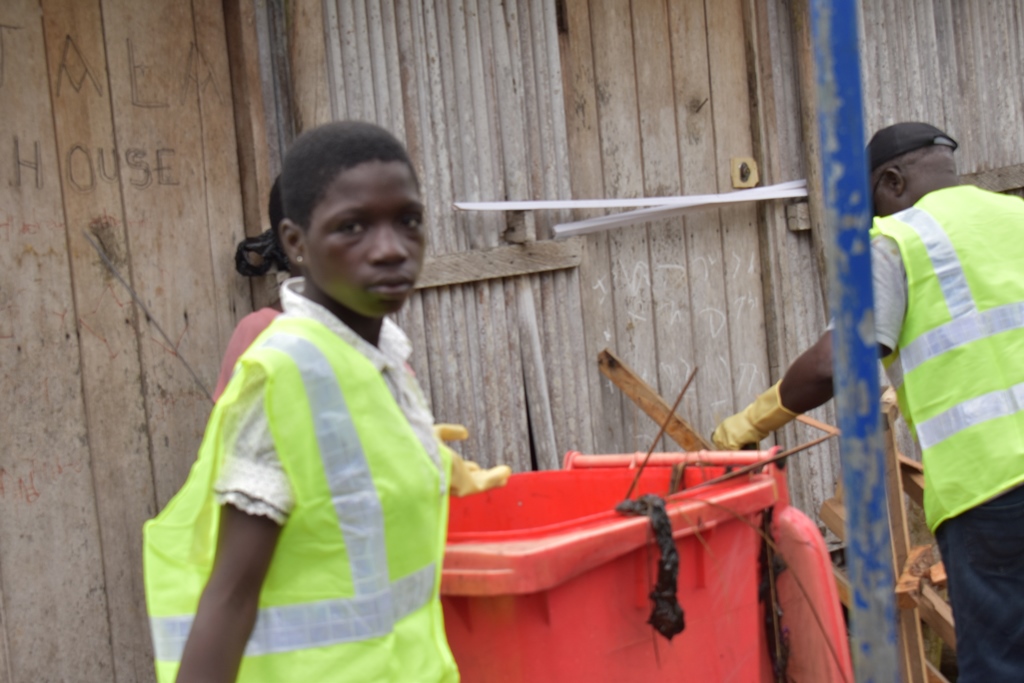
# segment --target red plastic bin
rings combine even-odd
[[[503,489],[452,501],[449,538],[441,586],[447,634],[464,682],[684,681],[748,683],[771,679],[763,626],[764,610],[758,599],[761,540],[757,532],[763,511],[776,503],[781,490],[770,473],[672,495],[666,503],[680,560],[677,596],[685,614],[685,630],[669,643],[646,623],[652,607],[648,595],[656,577],[657,552],[646,517],[624,517],[614,512],[636,472],[632,469],[619,467],[516,474]],[[649,491],[664,496],[670,487],[671,467],[645,469],[635,496]],[[686,486],[721,472],[722,468],[687,468]]]

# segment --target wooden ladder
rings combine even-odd
[[[900,453],[895,440],[895,422],[899,412],[894,390],[890,387],[882,395],[882,411],[885,416],[885,434],[886,482],[894,572],[897,577],[896,586],[902,676],[905,683],[948,683],[947,679],[925,657],[921,621],[927,623],[945,643],[955,650],[956,643],[952,612],[949,604],[936,589],[945,585],[945,575],[934,543],[927,546],[911,547],[905,503],[906,497],[923,508],[924,480],[922,465]],[[841,539],[845,541],[845,516],[841,483],[837,487],[836,497],[825,501],[819,515],[826,527]],[[849,608],[851,599],[849,582],[843,569],[835,567],[834,572],[841,601]]]

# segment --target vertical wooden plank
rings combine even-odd
[[[465,218],[456,216],[454,221],[448,221],[450,201],[464,191],[466,180],[463,175],[463,154],[459,139],[461,122],[454,116],[458,87],[455,83],[454,54],[447,2],[425,2],[424,6],[424,19],[428,41],[432,41],[434,49],[427,48],[435,57],[431,65],[439,89],[431,91],[436,113],[435,120],[439,128],[438,146],[448,151],[446,166],[437,165],[447,181],[439,186],[438,226],[439,238],[434,244],[435,253],[449,253],[458,248],[465,233]],[[468,379],[475,376],[472,371],[459,373],[455,358],[462,358],[447,348],[459,343],[458,338],[439,339],[444,330],[432,329],[432,309],[429,305],[425,310],[427,325],[427,345],[432,358],[431,367],[435,410],[440,419],[459,421],[452,417],[464,413],[459,400],[474,390]],[[460,305],[453,310],[453,296],[462,302],[465,294],[459,288],[444,288],[427,296],[424,302],[434,304],[433,315],[443,315],[451,329],[465,329],[465,324],[460,327],[454,316],[466,314]],[[478,424],[488,432],[489,420],[471,425],[471,433],[476,434]],[[447,388],[457,386],[463,390],[456,393]]]
[[[487,139],[486,133],[479,129],[474,103],[474,90],[468,51],[465,14],[461,0],[450,0],[439,8],[439,33],[441,37],[442,57],[450,72],[444,93],[448,117],[447,122],[453,162],[452,174],[456,198],[474,200],[481,199],[481,170],[476,162],[476,151]],[[456,215],[454,243],[459,250],[481,246],[494,246],[497,237],[483,233],[478,215]]]
[[[218,336],[216,349],[224,351],[239,319],[253,310],[249,284],[234,268],[236,245],[245,235],[238,161],[233,153],[238,147],[234,123],[224,16],[221,6],[198,0],[192,0],[195,38],[186,60],[182,79],[187,101],[191,99],[199,108],[202,137],[201,156],[205,193],[206,222],[217,313]]]
[[[590,417],[588,372],[598,375],[595,365],[577,351],[582,341],[582,309],[579,294],[579,271],[561,271],[539,276],[539,299],[543,313],[543,343],[550,351],[545,357],[551,400],[551,414],[558,457],[571,449],[591,451],[593,441]],[[571,197],[563,78],[559,50],[559,31],[555,3],[528,0],[522,4],[529,9],[530,23],[522,25],[521,34],[533,49],[535,82],[533,98],[537,99],[539,136],[530,154],[538,157],[541,170],[540,184],[533,191],[544,193],[538,196]],[[536,216],[538,239],[548,238],[554,220],[569,220],[569,212],[543,212]]]
[[[487,118],[489,146],[479,163],[488,166],[489,182],[485,187],[488,197],[511,197],[508,192],[503,151],[503,137],[506,132],[501,123],[502,108],[498,92],[499,85],[509,74],[509,66],[506,61],[507,51],[500,25],[495,23],[502,14],[502,5],[477,1],[480,51],[484,97],[487,104],[486,109],[478,114]],[[486,234],[493,236],[494,244],[501,244],[500,236],[507,226],[507,216],[502,213],[491,216],[481,216],[477,219],[483,221],[481,228]]]
[[[809,0],[793,0],[789,7],[789,17],[793,32],[793,49],[797,70],[797,99],[799,110],[802,147],[802,177],[806,178],[808,185],[808,209],[815,250],[816,268],[819,275],[818,281],[822,301],[827,300],[827,272],[825,256],[825,244],[828,240],[828,228],[825,218],[823,178],[816,104],[817,96],[811,35]],[[865,100],[878,98],[869,87],[865,95]],[[869,25],[865,17],[865,32]]]
[[[927,103],[926,120],[934,121],[938,127],[949,130],[945,115],[944,97],[933,97],[932,92],[935,83],[941,83],[943,92],[947,90],[950,84],[942,79],[937,43],[936,20],[936,3],[918,3],[915,14],[917,41],[916,52],[921,64],[921,100]]]
[[[733,404],[731,374],[729,367],[726,288],[724,278],[720,219],[717,210],[688,215],[685,222],[688,278],[693,309],[691,319],[694,341],[694,364],[700,368],[690,393],[700,397],[698,410],[687,416],[701,434],[710,434],[717,422],[728,415]],[[700,2],[669,3],[669,16],[680,163],[683,191],[688,194],[713,193],[718,191],[716,177],[708,171],[717,168],[708,57],[708,41],[704,7]],[[734,102],[726,102],[724,106],[736,106]]]
[[[1024,100],[1019,97],[1020,82],[1023,75],[1020,61],[1013,61],[1013,53],[1010,48],[1011,38],[1007,31],[1012,22],[1012,10],[1021,3],[1003,3],[990,1],[982,5],[979,10],[984,19],[981,33],[985,37],[987,63],[983,72],[986,76],[985,81],[992,96],[990,104],[990,119],[986,127],[986,148],[988,161],[996,168],[1023,162],[1024,158],[1018,154],[1021,145],[1018,135],[1007,135],[1006,131],[1021,130],[1021,112],[1024,108]],[[1015,73],[1011,73],[1010,66],[1016,66]]]
[[[903,3],[896,27],[897,43],[900,47],[901,68],[903,84],[901,102],[903,117],[909,120],[925,121],[934,119],[929,110],[929,98],[925,95],[921,62],[922,58],[917,30],[916,16],[919,2]]]
[[[965,124],[960,130],[958,156],[958,169],[961,174],[981,170],[977,163],[981,151],[980,144],[981,139],[976,122],[983,119],[977,105],[981,96],[979,89],[981,79],[977,78],[978,70],[977,55],[973,38],[972,24],[969,3],[953,2],[951,6],[953,14],[955,57],[951,55],[955,60],[959,68],[960,76],[958,83],[960,114],[961,121]]]
[[[357,14],[362,8],[361,20],[357,19],[365,30],[362,35],[367,47],[360,57],[366,61],[365,70],[369,77],[376,106],[374,121],[401,136],[402,132],[394,129],[384,41],[383,34],[384,30],[381,7],[382,3],[378,0],[367,0],[363,7],[356,1]]]
[[[115,680],[129,681],[152,668],[151,646],[147,630],[141,566],[142,523],[157,512],[137,337],[138,313],[128,296],[82,235],[86,232],[99,243],[127,278],[131,276],[117,167],[124,168],[124,158],[117,158],[99,2],[70,2],[66,0],[45,0],[42,5],[44,18],[55,126],[62,176],[71,187],[63,195],[69,253],[78,308],[82,362],[82,383],[87,410],[88,442],[92,463],[103,555]],[[221,303],[226,314],[232,306],[247,305],[248,287],[244,282],[236,300],[226,296]],[[240,204],[235,224],[241,234]],[[231,195],[238,202],[239,192],[236,182]],[[224,114],[232,121],[230,108]],[[225,255],[224,266],[231,264]]]
[[[1014,15],[1011,35],[1016,37],[1015,53],[1010,63],[1017,66],[1012,81],[1017,84],[1017,102],[1024,103],[1024,64],[1024,8],[1019,3],[1014,5]],[[1017,130],[1024,128],[1024,104],[1016,108],[1017,116]],[[1024,159],[1024,140],[1016,139],[1017,159]]]
[[[733,409],[737,410],[748,404],[769,384],[760,267],[760,253],[756,208],[749,206],[722,208],[723,267],[728,301],[728,333],[732,371]],[[744,35],[742,0],[706,2],[711,85],[711,103],[715,130],[718,192],[731,192],[730,163],[731,158],[756,156],[751,137],[751,106],[747,76],[747,58],[744,42],[740,37]]]
[[[601,150],[604,166],[604,186],[606,195],[614,197],[635,197],[643,194],[642,156],[639,126],[631,13],[628,0],[600,3],[600,10],[590,12],[592,34]],[[611,275],[609,297],[615,308],[614,350],[648,383],[656,383],[657,371],[654,337],[649,248],[646,224],[610,233]],[[657,429],[631,404],[623,408],[624,447],[628,450],[646,450]]]
[[[216,312],[220,305],[211,268],[210,236],[205,207],[194,198],[205,196],[201,115],[195,95],[201,84],[184,77],[194,45],[193,18],[188,6],[170,0],[148,3],[146,12],[139,12],[130,0],[102,0],[108,65],[112,74],[122,75],[110,81],[117,148],[124,151],[126,161],[121,177],[133,285],[161,328],[170,336],[170,345],[159,333],[151,319],[142,323],[140,344],[158,504],[162,506],[180,487],[194,458],[211,405],[208,392],[217,374],[222,347],[218,342]],[[205,386],[199,388],[183,365],[183,360],[194,369]],[[205,85],[226,93],[230,84],[216,82],[216,75]]]
[[[635,0],[633,4],[633,23],[643,160],[644,191],[647,196],[664,196],[680,194],[679,146],[676,133],[676,103],[674,95],[672,70],[664,68],[671,48],[668,9],[665,0]],[[687,258],[683,218],[653,223],[649,230],[650,239],[651,277],[657,345],[657,386],[661,395],[671,402],[686,380],[694,365],[691,302],[686,266]],[[679,409],[682,415],[696,415],[700,396],[689,391]],[[663,449],[676,447],[663,439],[658,446]]]
[[[323,0],[298,0],[285,6],[289,14],[287,23],[288,37],[289,65],[293,87],[295,122],[296,131],[301,132],[332,120],[332,112],[330,79],[331,73],[329,51],[324,39],[328,32],[325,21]]]
[[[564,159],[565,141],[564,120],[553,113],[563,108],[560,67],[548,50],[557,43],[557,22],[553,3],[522,0],[518,3],[519,34],[510,38],[510,42],[518,42],[522,60],[527,148],[532,197],[569,197],[568,174]],[[551,443],[543,448],[535,432],[534,445],[539,453],[550,449],[552,457],[547,463],[538,455],[539,467],[560,467],[561,455],[570,448],[577,448],[580,438],[573,395],[581,389],[576,385],[586,377],[575,372],[578,361],[567,340],[561,336],[564,330],[560,320],[565,314],[583,315],[579,309],[572,312],[560,310],[570,304],[571,299],[558,299],[559,305],[543,305],[548,298],[557,296],[559,278],[550,272],[531,279],[539,313],[538,331],[545,353],[537,361],[543,363],[550,405],[545,414],[549,414],[553,427]],[[537,239],[546,239],[555,220],[565,217],[555,212],[535,212],[534,218]],[[566,410],[571,403],[574,409]]]
[[[344,61],[342,55],[341,18],[336,0],[323,0],[325,28],[324,39],[326,45],[327,57],[326,64],[328,74],[332,116],[334,120],[345,120],[350,118],[346,94]]]
[[[492,107],[497,111],[498,129],[493,136],[486,130],[491,147],[486,156],[503,159],[505,194],[510,197],[533,197],[535,189],[531,184],[530,126],[528,105],[532,84],[523,61],[523,48],[518,37],[524,20],[515,3],[505,3],[505,12],[495,11],[486,30],[482,28],[470,43],[472,60],[479,54],[473,46],[483,34],[488,36],[489,49],[493,51],[491,62],[499,71],[493,82],[495,97]],[[518,340],[518,352],[513,356],[511,368],[513,386],[525,392],[524,401],[530,418],[529,430],[509,435],[516,444],[515,451],[528,454],[532,441],[538,467],[549,470],[557,465],[557,453],[551,411],[551,398],[546,361],[549,351],[541,343],[541,326],[538,320],[544,309],[537,306],[530,278],[517,278],[504,284],[507,300],[514,302],[517,318],[509,318],[509,326],[515,326],[516,334],[510,336],[510,341]],[[528,239],[536,235],[528,229]],[[498,237],[495,233],[492,240],[496,245]],[[478,106],[486,106],[485,101],[479,101]]]
[[[0,573],[0,683],[13,683],[14,679],[11,664],[9,639],[7,634],[8,628],[8,621],[6,617],[6,607],[7,602],[4,595],[2,571]],[[0,568],[2,568],[2,563],[0,563]]]
[[[970,15],[969,22],[961,27],[970,31],[976,65],[976,74],[985,74],[985,78],[978,78],[978,99],[973,103],[976,115],[974,128],[976,149],[974,157],[975,161],[972,171],[985,170],[999,166],[997,160],[1001,153],[997,148],[1001,146],[998,141],[993,144],[992,137],[998,115],[996,110],[998,98],[997,89],[988,86],[989,78],[996,82],[999,77],[993,53],[998,49],[997,37],[989,29],[987,19],[990,12],[983,8],[985,4],[984,0],[960,4],[967,5],[962,9]],[[1000,131],[998,137],[1002,138],[1005,134]]]
[[[1024,36],[1020,35],[1024,28],[1024,7],[1019,3],[1010,3],[1004,7],[1003,29],[1007,34],[1007,49],[1008,55],[1005,66],[1007,77],[1004,83],[1007,88],[1007,95],[1012,103],[1008,110],[1012,118],[1011,129],[1019,130],[1024,127],[1024,86],[1021,82],[1024,78]],[[1011,140],[1006,140],[1008,157],[1019,161],[1024,159],[1024,142],[1017,136],[1012,136]]]
[[[586,0],[566,1],[567,33],[560,38],[560,52],[564,66],[563,74],[570,175],[572,196],[576,198],[592,198],[604,196],[598,110],[589,4]],[[614,313],[610,298],[610,262],[608,233],[602,232],[585,237],[586,248],[579,270],[582,298],[583,342],[590,401],[589,411],[596,419],[594,425],[594,449],[599,452],[622,452],[622,399],[617,389],[595,371],[598,353],[613,343]]]
[[[574,411],[565,410],[571,404],[575,409],[575,400],[571,398],[571,386],[567,383],[563,370],[572,357],[568,349],[569,340],[561,328],[558,308],[568,303],[565,299],[559,300],[556,280],[553,274],[545,274],[530,278],[533,289],[533,299],[536,304],[539,326],[538,339],[542,341],[544,351],[540,356],[545,368],[549,401],[549,413],[552,426],[551,468],[561,467],[560,457],[572,442],[579,442]],[[542,468],[548,469],[541,463]]]
[[[82,360],[77,322],[80,317],[72,289],[65,218],[60,202],[62,187],[50,94],[42,12],[37,1],[17,0],[0,8],[3,56],[0,60],[0,116],[5,163],[0,167],[0,339],[0,371],[4,388],[4,447],[0,457],[0,574],[3,578],[3,675],[11,681],[115,680],[95,496],[93,486],[82,385]],[[75,92],[69,78],[83,74],[80,69],[67,74],[67,92]],[[96,69],[102,68],[102,58],[91,57]],[[94,87],[87,77],[81,88]]]
[[[753,95],[757,103],[754,130],[763,180],[765,184],[802,176],[803,159],[798,118],[790,113],[801,104],[798,72],[794,66],[796,38],[791,28],[795,22],[789,13],[796,10],[782,0],[765,3],[747,0],[745,8],[747,35],[755,66],[749,73],[754,80]],[[762,208],[761,256],[765,303],[770,381],[778,379],[796,356],[817,340],[827,323],[819,285],[822,274],[817,271],[816,246],[811,232],[792,232],[786,227],[785,205],[774,202]],[[832,496],[838,471],[838,449],[828,441],[804,458],[792,460],[787,469],[793,504],[816,519],[824,499]],[[811,440],[810,429],[795,422],[781,433],[780,443],[787,447]],[[814,417],[831,423],[831,403],[813,413]]]
[[[414,75],[414,87],[407,88],[406,99],[416,104],[418,114],[410,122],[422,122],[422,131],[417,139],[421,145],[422,181],[427,199],[427,219],[430,225],[428,240],[429,253],[449,253],[454,238],[452,227],[446,218],[452,197],[452,164],[447,139],[448,132],[443,98],[434,93],[443,93],[442,66],[439,59],[428,55],[439,55],[441,38],[433,3],[414,0],[409,8],[411,45],[416,51],[402,54],[403,62]],[[428,290],[418,295],[422,303],[422,315],[424,323],[423,350],[428,360],[423,370],[429,372],[427,385],[434,412],[438,419],[466,423],[470,430],[470,449],[480,443],[486,431],[479,402],[470,400],[469,412],[455,404],[449,407],[449,402],[463,396],[463,391],[454,392],[446,389],[445,367],[453,365],[454,355],[446,355],[438,345],[449,343],[444,327],[439,324],[441,291]]]
[[[348,117],[354,119],[373,120],[374,105],[371,79],[365,71],[370,66],[362,61],[359,49],[360,31],[361,27],[357,23],[357,13],[360,3],[349,0],[333,0],[336,4],[338,33],[344,86],[344,94],[339,96],[344,98]]]
[[[382,47],[384,55],[383,67],[386,74],[386,85],[389,113],[386,125],[391,130],[408,141],[405,135],[405,111],[402,99],[402,82],[398,41],[397,33],[399,20],[397,7],[392,0],[381,4],[381,19]]]
[[[457,197],[481,197],[481,171],[477,158],[479,146],[487,140],[485,121],[478,121],[474,106],[479,84],[474,87],[464,6],[461,2],[437,3],[437,33],[442,59],[438,66],[442,71],[443,90],[442,108],[446,135],[439,143],[448,147],[450,183],[445,189],[448,194],[442,204],[448,249],[453,251],[496,242],[496,235],[488,235],[483,228],[486,218],[454,213],[450,201]],[[450,297],[452,329],[464,330],[465,334],[454,337],[449,342],[458,346],[461,367],[453,367],[445,386],[461,388],[457,395],[445,392],[453,410],[460,416],[475,412],[478,426],[472,429],[479,439],[463,451],[468,457],[482,459],[494,458],[513,443],[512,421],[503,419],[508,413],[503,407],[511,397],[500,383],[504,376],[497,367],[487,367],[488,357],[500,359],[493,348],[478,351],[472,341],[493,334],[507,339],[505,315],[497,308],[500,297],[493,290],[494,283],[481,283],[474,286],[448,288],[440,295]]]
[[[571,380],[565,384],[576,387],[569,392],[570,401],[565,407],[566,420],[572,421],[577,433],[570,431],[560,448],[561,452],[572,449],[588,453],[596,453],[594,419],[591,409],[589,373],[600,374],[595,370],[596,362],[591,362],[589,357],[579,351],[584,348],[585,330],[581,292],[582,277],[580,271],[576,270],[556,272],[556,301],[569,302],[559,309],[559,333],[573,362],[565,364],[565,372]]]
[[[530,428],[527,423],[528,417],[534,417],[528,409],[526,392],[524,384],[529,380],[525,377],[524,356],[528,352],[523,349],[534,335],[523,333],[523,317],[520,312],[525,305],[518,300],[521,296],[518,287],[529,287],[524,277],[506,283],[496,280],[480,284],[491,286],[492,320],[505,323],[507,331],[506,335],[495,340],[498,346],[498,356],[512,371],[503,374],[498,390],[502,392],[499,414],[506,423],[503,447],[496,452],[501,455],[488,457],[485,453],[483,459],[488,465],[509,464],[516,471],[529,471],[534,469],[530,446]],[[527,316],[533,312],[526,309]]]
[[[536,43],[540,34],[534,34],[530,3],[526,0],[520,2],[509,0],[506,4],[507,26],[512,28],[507,37],[515,74],[515,81],[518,86],[518,106],[515,113],[519,118],[519,134],[524,144],[519,150],[510,150],[516,165],[523,170],[530,196],[542,197],[551,195],[545,193],[544,182],[540,104],[538,96]],[[543,211],[534,215],[534,222],[542,218]]]
[[[961,143],[963,139],[960,131],[962,127],[959,88],[959,66],[956,59],[955,30],[951,0],[936,0],[933,4],[933,10],[936,45],[936,56],[938,64],[937,79],[942,84],[945,95],[941,99],[945,130]]]
[[[289,90],[287,82],[281,80],[279,55],[280,49],[280,22],[277,15],[282,5],[259,0],[243,0],[252,5],[245,13],[252,18],[254,64],[260,85],[259,90],[264,96],[252,104],[262,108],[265,125],[264,131],[267,141],[267,148],[271,170],[276,172],[280,169],[290,132],[290,120],[286,113],[290,108],[288,104]]]
[[[423,194],[427,198],[428,250],[432,251],[433,234],[438,230],[434,218],[437,208],[430,205],[437,194],[434,190],[438,175],[433,169],[434,158],[429,103],[426,93],[427,75],[422,23],[422,10],[410,0],[397,0],[396,5],[396,36],[399,59],[398,70],[400,75],[405,137],[410,156],[416,166]],[[429,358],[427,351],[423,296],[417,292],[397,319],[410,338],[414,347],[411,361],[426,396],[431,397]]]
[[[254,5],[250,0],[234,0],[223,3],[225,28],[229,55],[231,97],[234,103],[235,128],[238,147],[239,176],[245,234],[252,237],[261,233],[268,226],[267,199],[273,180],[263,83],[260,70],[259,47]],[[278,299],[274,278],[269,277],[249,282],[255,308],[265,306]]]

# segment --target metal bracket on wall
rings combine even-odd
[[[757,186],[760,180],[756,161],[752,158],[748,157],[735,157],[730,160],[732,187],[735,189],[740,189],[751,188]]]
[[[811,227],[809,204],[805,201],[786,204],[786,220],[787,226],[790,231],[797,232],[810,231]]]

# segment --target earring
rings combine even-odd
[[[296,263],[302,263],[303,261],[303,260],[302,256],[297,256],[295,260],[296,260]]]

